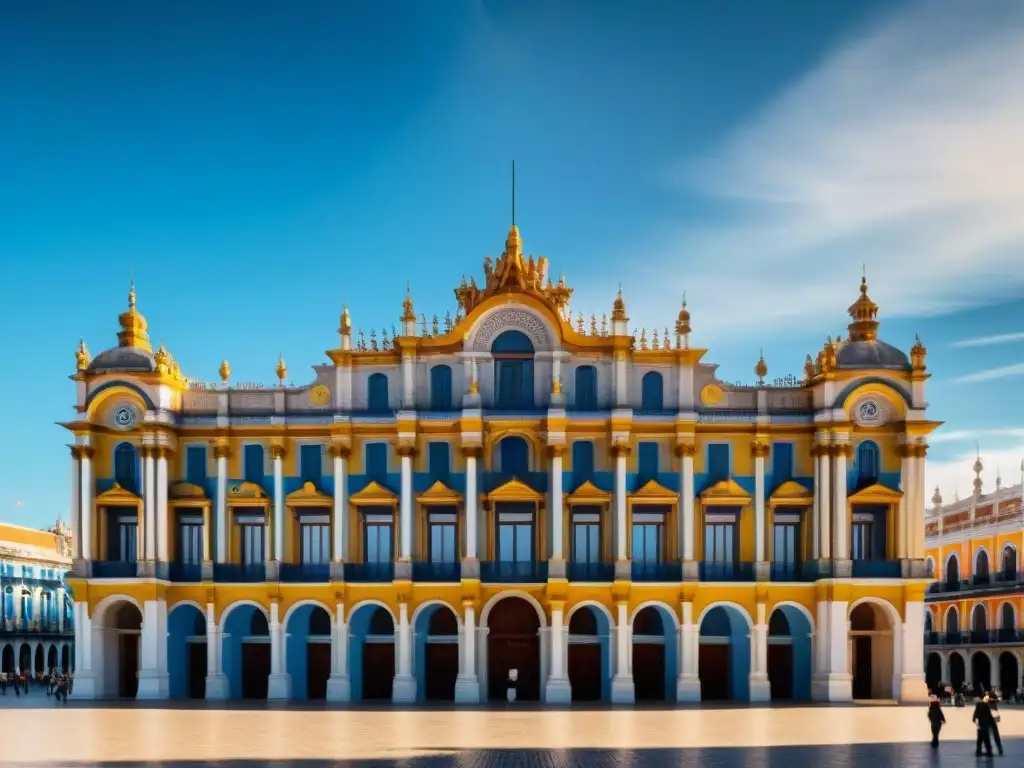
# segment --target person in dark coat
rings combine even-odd
[[[998,753],[1003,756],[1003,748],[998,725],[1000,718],[998,711],[999,697],[997,691],[992,691],[986,698],[991,712],[993,716],[993,720],[991,730],[991,735],[995,743]]]
[[[929,702],[928,713],[928,717],[931,727],[932,739],[931,746],[936,749],[939,745],[939,734],[943,725],[945,724],[945,719],[939,699],[935,696],[931,696]]]
[[[990,734],[991,730],[995,723],[987,698],[977,700],[972,720],[977,726],[976,756],[982,756],[982,747],[984,744],[986,756],[993,756]]]

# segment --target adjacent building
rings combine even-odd
[[[973,493],[968,497],[945,505],[937,488],[926,521],[926,553],[938,581],[928,589],[925,621],[928,685],[933,688],[942,682],[959,688],[965,681],[977,689],[1001,688],[1005,696],[1021,688],[1024,665],[1024,629],[1020,618],[1024,607],[1024,576],[1021,572],[1020,554],[1024,545],[1024,510],[1022,506],[1024,483],[1005,487],[998,479],[994,490],[985,494],[981,478],[983,464],[980,455],[974,465]]]
[[[0,522],[0,594],[2,614],[0,621],[0,672],[9,675],[22,674],[36,676],[55,670],[70,671],[73,666],[74,634],[72,620],[72,602],[64,584],[64,577],[70,567],[73,544],[71,532],[63,521],[59,520],[50,530],[37,530]]]
[[[924,471],[927,435],[938,425],[925,415],[926,350],[919,340],[908,354],[878,339],[878,309],[862,281],[845,338],[828,339],[798,377],[769,380],[763,356],[749,385],[726,383],[695,341],[686,301],[661,330],[635,329],[620,291],[606,312],[586,317],[570,308],[573,288],[549,275],[548,259],[525,256],[514,225],[499,258],[484,260],[483,281],[461,279],[449,313],[419,315],[409,293],[377,330],[355,331],[348,310],[341,314],[338,341],[304,384],[292,385],[283,357],[276,364],[277,384],[233,383],[227,360],[213,385],[187,379],[165,346],[154,349],[132,289],[115,346],[92,358],[83,341],[77,353],[75,419],[67,423],[72,461],[77,698],[114,696],[483,702],[504,699],[512,675],[521,701],[613,701],[924,699]]]

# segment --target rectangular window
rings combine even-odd
[[[577,487],[587,481],[593,479],[595,467],[594,456],[594,446],[592,442],[588,441],[574,441],[572,447],[572,461],[573,485]]]
[[[242,542],[242,564],[247,565],[257,565],[265,562],[265,540],[263,523],[246,523],[240,525]]]
[[[302,564],[326,564],[330,562],[331,533],[329,519],[326,515],[307,515],[300,519],[301,550],[300,555]]]
[[[323,455],[322,446],[318,444],[307,444],[300,446],[300,476],[303,483],[307,482],[311,482],[318,486],[322,483],[322,471]]]
[[[244,445],[243,454],[244,467],[243,468],[245,481],[263,485],[264,477],[264,450],[262,445]]]
[[[638,523],[634,522],[632,530],[633,543],[632,552],[633,563],[639,563],[650,565],[661,563],[663,559],[664,541],[664,525],[659,523]]]
[[[577,507],[572,514],[572,561],[579,563],[597,563],[601,561],[600,538],[600,508]]]
[[[731,472],[730,461],[730,453],[728,444],[710,444],[707,448],[707,457],[708,461],[707,472],[709,482],[713,484],[726,480],[730,477]]]
[[[204,485],[207,478],[207,451],[206,446],[196,445],[189,445],[186,449],[186,481],[195,485]]]
[[[432,481],[438,480],[447,483],[450,475],[450,450],[448,442],[430,442],[428,445],[428,470]]]
[[[659,444],[652,442],[641,442],[638,446],[638,468],[639,480],[641,484],[657,478],[659,467]]]
[[[138,554],[138,528],[137,517],[134,516],[130,517],[126,516],[118,519],[119,545],[118,559],[122,562],[136,562]]]
[[[772,453],[772,482],[776,486],[793,479],[793,444],[785,442],[777,442],[773,444]]]
[[[524,505],[502,504],[510,509],[499,511],[497,515],[498,530],[497,541],[497,559],[502,562],[515,562],[522,563],[533,562],[534,558],[533,542],[534,538],[534,513],[532,508],[515,509],[515,507]]]
[[[852,523],[851,554],[853,560],[870,560],[874,559],[873,535],[873,526],[871,522],[865,521],[856,521]]]
[[[368,443],[365,447],[366,474],[372,480],[382,484],[387,481],[388,447],[386,443]]]
[[[202,561],[202,549],[203,530],[202,517],[198,515],[179,516],[178,541],[178,563],[192,565],[199,565]]]
[[[379,564],[392,562],[393,522],[389,516],[367,515],[364,525],[365,545],[365,562]]]
[[[497,408],[533,408],[533,360],[497,360],[496,365],[498,377],[497,400]]]
[[[722,564],[733,564],[736,559],[736,524],[732,522],[710,522],[705,524],[705,538],[704,561]]]
[[[428,523],[429,527],[428,555],[431,563],[458,563],[456,513],[454,509],[440,508],[429,513]]]
[[[773,562],[786,565],[796,565],[798,561],[799,528],[798,524],[782,523],[776,523],[773,527],[772,556]]]

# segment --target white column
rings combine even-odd
[[[227,449],[219,446],[215,451],[217,468],[216,517],[215,525],[216,533],[216,563],[226,563],[228,558],[227,503]]]
[[[558,560],[564,559],[563,540],[563,483],[561,446],[554,446],[552,450],[550,472],[550,512],[552,516],[552,535],[551,542],[552,558]]]
[[[770,686],[768,677],[767,654],[767,644],[768,632],[766,612],[766,604],[759,602],[756,607],[756,621],[752,627],[750,639],[750,653],[751,665],[749,678],[750,702],[767,702],[771,700]]]
[[[759,563],[766,562],[765,543],[765,456],[761,445],[755,445],[755,560]]]
[[[835,560],[850,560],[849,540],[850,528],[847,506],[847,463],[846,452],[849,446],[845,444],[838,444],[835,449],[834,464],[832,524],[834,545],[832,555]]]
[[[688,561],[694,561],[694,542],[695,538],[694,521],[694,498],[695,500],[693,462],[694,446],[685,444],[682,448],[682,454],[680,467],[681,513],[681,523],[680,538],[683,560]]]
[[[168,677],[166,661],[167,626],[167,608],[165,600],[148,600],[143,603],[143,613],[139,651],[140,659],[137,700],[156,700],[168,698]]]
[[[816,622],[816,632],[812,642],[815,658],[815,673],[812,682],[812,696],[815,700],[834,702],[848,702],[852,700],[852,680],[848,663],[849,625],[847,617],[848,602],[823,600],[817,603]]]
[[[88,603],[76,601],[73,605],[73,619],[75,635],[74,648],[74,683],[72,697],[76,699],[89,700],[97,698],[96,679],[92,662],[92,622],[88,612]]]
[[[627,513],[626,457],[625,451],[620,449],[616,451],[615,462],[615,534],[616,554],[617,560],[624,560],[628,558],[627,551],[627,529],[626,525]]]
[[[275,447],[273,454],[274,489],[273,550],[273,559],[281,563],[284,559],[284,505],[283,482],[283,462],[284,450],[280,447]]]
[[[392,702],[397,703],[413,703],[416,699],[416,680],[412,673],[412,635],[407,602],[400,602],[399,607],[399,620],[396,630],[397,659],[396,672],[393,685],[393,693]]]
[[[412,355],[404,354],[402,358],[402,382],[403,386],[402,395],[402,408],[409,409],[415,408],[415,375]]]
[[[821,490],[817,517],[819,533],[819,558],[824,559],[831,559],[831,538],[830,513],[831,503],[830,477],[831,473],[829,452],[823,449],[819,459],[819,470],[818,475]]]
[[[925,605],[923,601],[907,601],[904,607],[905,619],[902,627],[897,626],[897,631],[902,630],[902,643],[897,644],[894,637],[894,653],[899,646],[901,658],[899,684],[899,701],[904,702],[927,702],[928,692],[925,680],[924,657],[924,627]],[[992,670],[993,678],[997,674],[994,664]]]
[[[614,386],[615,390],[614,403],[615,407],[622,408],[628,407],[628,385],[627,358],[625,352],[617,352],[614,361],[614,373],[615,371]]]
[[[211,601],[206,606],[207,665],[206,688],[205,698],[208,700],[219,701],[227,700],[229,696],[229,690],[227,678],[222,669],[223,634],[215,619],[215,605]]]
[[[677,702],[682,703],[691,703],[700,702],[701,696],[699,673],[699,627],[694,620],[692,602],[684,601],[682,605],[682,618],[679,631],[679,657],[677,685]]]
[[[568,704],[572,701],[571,689],[567,673],[567,640],[565,634],[563,620],[563,603],[554,600],[551,604],[551,624],[549,633],[550,645],[549,657],[550,661],[550,672],[545,691],[545,702],[557,704]]]
[[[632,639],[628,616],[628,603],[619,601],[616,605],[615,647],[616,661],[611,693],[612,703],[621,704],[625,703],[629,704],[635,702],[635,694],[631,669],[631,659]]]
[[[80,468],[81,480],[81,503],[80,516],[81,538],[81,550],[83,559],[93,560],[92,530],[94,507],[94,484],[91,459],[93,448],[84,446],[81,450]]]
[[[63,633],[65,628],[65,612],[64,608],[66,599],[64,587],[62,586],[57,588],[57,603],[56,607],[57,613],[58,631]]]
[[[477,559],[478,531],[478,503],[477,480],[477,460],[474,448],[466,453],[466,496],[465,501],[466,531],[465,554],[467,559]]]
[[[285,627],[280,619],[278,602],[274,601],[270,605],[270,614],[269,629],[271,649],[271,669],[268,681],[268,700],[286,700],[291,698],[291,679],[286,669]]]
[[[82,548],[82,539],[80,526],[81,516],[81,468],[80,451],[78,445],[71,445],[72,458],[71,467],[71,493],[70,524],[72,535],[73,559],[83,559]]]
[[[910,522],[909,527],[911,534],[908,555],[914,560],[924,559],[925,501],[926,496],[925,481],[927,445],[922,443],[915,446],[915,455],[912,460],[913,474],[913,503],[908,512]]]
[[[157,559],[161,562],[169,562],[168,489],[168,463],[167,452],[166,448],[159,448],[156,463],[156,521]]]
[[[144,537],[145,541],[144,560],[149,561],[156,560],[156,486],[154,448],[147,446],[144,450]]]
[[[347,508],[348,504],[347,473],[347,448],[335,447],[333,461],[333,475],[334,485],[332,531],[333,541],[332,558],[335,563],[343,563],[347,558],[348,537],[346,536],[347,530]]]
[[[820,557],[820,526],[819,522],[820,518],[821,480],[820,470],[821,464],[818,446],[814,445],[812,451],[814,478],[811,523],[812,528],[811,537],[811,556],[812,560],[818,560]]]
[[[455,687],[455,703],[460,704],[479,704],[481,697],[480,682],[476,672],[477,657],[476,646],[476,638],[477,630],[474,602],[466,600],[464,604],[464,613],[462,631],[460,642],[462,643],[461,664]]]
[[[328,701],[337,702],[347,702],[351,700],[351,689],[348,668],[348,644],[349,640],[348,627],[345,618],[344,607],[343,603],[338,603],[336,610],[336,620],[332,623],[333,627],[332,638],[332,669],[327,685],[326,697]]]
[[[897,509],[896,540],[896,558],[902,560],[907,558],[910,544],[910,518],[908,502],[912,480],[910,473],[910,459],[908,455],[909,446],[901,446],[900,489],[902,493]]]
[[[412,559],[413,529],[413,496],[412,473],[412,454],[407,450],[401,454],[400,523],[400,559],[407,561]]]

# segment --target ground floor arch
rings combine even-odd
[[[455,687],[460,667],[461,651],[459,637],[461,625],[459,617],[450,605],[440,602],[434,602],[421,607],[416,611],[413,624],[414,640],[414,667],[417,684],[417,700],[451,702],[455,701]]]
[[[310,602],[298,605],[290,611],[286,618],[285,630],[286,636],[285,663],[287,672],[291,679],[291,694],[295,700],[326,700],[327,684],[331,671],[331,639],[333,631],[333,622],[329,610],[323,605]]]
[[[201,699],[206,697],[207,658],[207,621],[203,612],[197,605],[190,603],[179,603],[169,610],[167,622],[167,660],[169,680],[169,696],[173,699]]]
[[[987,652],[981,651],[977,651],[971,655],[971,680],[976,693],[981,694],[991,689],[992,685],[992,667],[991,660]]]
[[[61,668],[62,672],[67,673],[72,670],[72,655],[70,646],[65,645],[61,650]]]
[[[92,663],[96,684],[96,698],[125,698],[134,699],[138,693],[140,661],[140,644],[142,629],[142,613],[138,605],[131,598],[114,596],[100,603],[94,613],[92,624]]]
[[[9,644],[5,644],[0,653],[0,672],[7,674],[13,674],[15,671],[15,656],[14,647]]]
[[[510,673],[514,669],[516,676],[516,696],[518,701],[539,701],[541,690],[541,661],[540,638],[541,621],[534,604],[519,596],[511,595],[498,600],[489,607],[489,613],[482,617],[487,620],[487,652],[488,698],[494,701],[506,700]]]
[[[223,672],[227,679],[230,699],[267,699],[271,661],[271,650],[268,618],[263,608],[253,603],[236,603],[229,607],[221,620],[223,636],[223,652],[222,656]]]
[[[768,625],[767,670],[772,700],[810,701],[811,697],[811,684],[813,673],[812,638],[812,625],[806,613],[791,605],[780,605],[775,608],[770,617]]]
[[[701,701],[727,700],[744,701],[750,700],[750,634],[751,622],[748,615],[735,605],[719,604],[710,607],[702,616],[700,624],[698,671],[701,688]]]
[[[57,645],[51,645],[47,652],[46,671],[57,670],[59,666],[59,655]]]
[[[959,652],[952,652],[949,658],[949,683],[955,690],[959,690],[963,685],[966,680],[966,666],[964,658]]]
[[[677,628],[674,614],[666,605],[652,603],[639,609],[633,617],[630,628],[632,635],[632,657],[631,661],[635,700],[639,702],[675,701],[675,682],[677,675]]]
[[[1004,698],[1007,698],[1019,689],[1021,684],[1021,679],[1020,666],[1018,658],[1013,652],[1005,651],[999,655],[999,687]]]
[[[35,648],[34,661],[34,673],[37,677],[43,675],[46,670],[46,663],[45,650],[42,643],[38,643]]]
[[[364,603],[355,607],[349,617],[349,660],[352,698],[356,701],[391,701],[393,695],[396,666],[395,620],[393,614],[385,606],[375,603]]]
[[[610,701],[612,670],[611,634],[612,621],[608,613],[595,605],[584,604],[573,610],[568,619],[567,673],[570,683],[572,702],[582,702]]]
[[[30,644],[23,642],[20,647],[18,662],[18,668],[21,674],[30,675],[32,670],[32,649]]]
[[[896,643],[896,623],[891,616],[895,611],[892,606],[878,601],[864,601],[855,604],[850,612],[849,651],[851,674],[852,698],[856,700],[895,700],[899,698],[898,682],[894,681]]]
[[[927,657],[925,679],[929,692],[934,692],[938,691],[940,687],[940,683],[949,682],[942,679],[942,660],[939,654],[935,652],[930,652]]]

